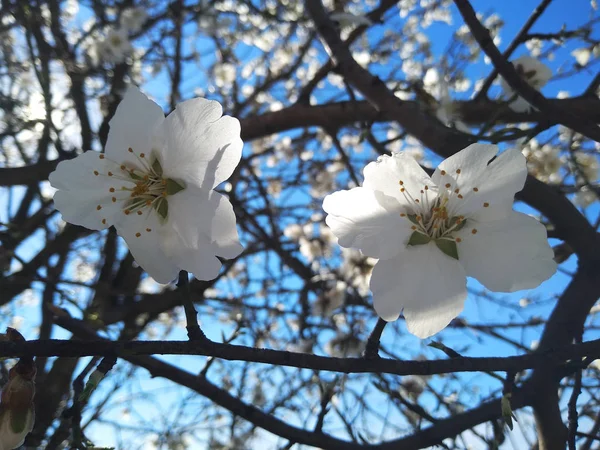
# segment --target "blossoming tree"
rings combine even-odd
[[[600,296],[599,177],[600,129],[600,28],[596,2],[545,1],[519,4],[457,0],[309,0],[303,1],[5,0],[1,7],[0,230],[0,353],[0,448],[286,449],[592,449],[600,445],[600,337],[596,302]]]

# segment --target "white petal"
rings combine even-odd
[[[513,211],[505,218],[493,221],[478,223],[474,221],[467,221],[467,225],[460,233],[462,242],[458,244],[458,250],[460,261],[465,268],[467,275],[475,278],[487,288],[493,291],[508,292],[534,288],[553,275],[556,270],[556,264],[553,259],[554,254],[547,241],[547,234],[544,226],[534,218],[518,212]],[[471,233],[473,228],[477,230],[476,234]]]
[[[504,217],[511,212],[515,194],[523,188],[527,175],[526,159],[518,148],[512,148],[503,152],[489,164],[485,166],[477,173],[470,170],[471,175],[466,176],[462,171],[456,181],[463,199],[459,199],[455,194],[450,200],[450,207],[453,215],[463,215],[468,218],[475,218],[479,220],[492,220]],[[491,153],[489,150],[482,160],[486,160]]]
[[[475,143],[456,153],[443,161],[437,168],[432,176],[432,180],[439,186],[443,186],[446,182],[446,178],[458,179],[459,185],[463,182],[471,180],[478,177],[486,168],[489,162],[498,152],[498,147],[494,145]],[[442,170],[448,174],[444,176],[440,175]],[[460,175],[456,175],[456,170],[460,170]]]
[[[189,184],[194,184],[205,190],[211,189],[228,179],[241,159],[243,143],[240,137],[240,124],[238,120],[229,116],[222,116],[222,108],[218,102],[199,98],[195,98],[177,105],[176,109],[166,118],[163,129],[166,145],[163,156],[163,167],[165,175],[169,177],[182,179]]]
[[[124,184],[131,185],[127,182],[122,182],[114,177],[108,177],[108,172],[118,174],[118,166],[96,151],[88,151],[72,159],[59,163],[55,171],[50,174],[49,179],[52,186],[58,189],[54,196],[55,207],[60,211],[65,221],[77,225],[95,230],[106,229],[117,220],[123,209],[121,199],[123,195],[111,193],[110,188],[117,190]],[[120,198],[116,203],[111,200],[116,195]]]
[[[226,197],[212,190],[207,192],[192,185],[173,196],[169,197],[169,207],[168,234],[165,238],[165,249],[171,257],[181,268],[193,273],[198,279],[205,280],[214,279],[218,274],[222,264],[215,256],[231,259],[239,255],[243,249],[239,241],[236,225],[236,221],[232,206]]]
[[[405,195],[401,193],[400,180],[405,184],[401,185],[415,198],[421,198],[421,190],[428,186],[428,190],[423,193],[428,196],[431,201],[435,196],[435,186],[428,174],[424,171],[413,157],[405,153],[401,152],[390,156],[383,156],[379,158],[377,162],[369,163],[364,170],[364,181],[363,186],[372,190],[383,192],[385,195],[396,198],[400,203],[405,205],[413,203],[407,201]]]
[[[105,149],[106,157],[120,163],[125,163],[139,167],[140,163],[134,155],[144,153],[149,156],[154,148],[161,149],[160,135],[160,125],[164,122],[165,117],[161,107],[151,100],[136,87],[130,86],[109,123],[110,128]],[[135,154],[129,153],[127,148],[132,148]]]
[[[442,330],[462,311],[467,294],[465,273],[460,263],[444,254],[432,243],[424,245],[409,247],[394,259],[378,262],[374,268],[370,284],[373,295],[374,307],[380,317],[387,321],[396,320],[402,309],[410,332],[420,338],[426,338]]]
[[[351,190],[339,191],[329,195],[324,199],[323,208],[328,215],[325,221],[338,239],[339,245],[346,248],[358,248],[366,255],[377,258],[386,259],[394,257],[403,249],[408,238],[412,232],[409,221],[400,217],[401,210],[400,205],[395,199],[363,187],[359,187]]]
[[[174,280],[177,276],[180,270],[163,249],[162,242],[163,238],[162,234],[164,231],[155,211],[146,209],[142,215],[130,214],[118,224],[115,225],[118,234],[124,238],[136,262],[158,283],[166,284]]]

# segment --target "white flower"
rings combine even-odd
[[[439,101],[436,110],[436,118],[446,126],[451,126],[461,131],[468,133],[471,132],[467,125],[460,121],[460,114],[458,110],[456,102],[454,102],[450,96],[448,84],[444,79],[439,82]]]
[[[352,333],[344,334],[339,332],[331,341],[328,341],[325,345],[325,351],[330,355],[334,357],[344,358],[349,357],[360,357],[364,350],[366,344]]]
[[[352,13],[344,12],[333,13],[329,16],[331,20],[337,22],[341,28],[344,28],[352,26],[362,26],[360,25],[370,26],[374,23],[367,17],[363,15],[357,15]]]
[[[590,190],[588,186],[584,186],[574,195],[573,201],[576,205],[582,208],[587,208],[597,201],[598,201],[598,197],[593,190]]]
[[[122,29],[110,29],[105,38],[97,43],[96,47],[96,51],[98,59],[110,63],[122,63],[125,59],[134,50],[130,42],[126,31]]]
[[[237,119],[223,115],[219,102],[198,98],[182,102],[166,119],[161,108],[135,88],[129,88],[110,123],[110,130],[104,154],[88,151],[72,160],[62,162],[50,176],[50,183],[58,189],[54,201],[64,220],[90,229],[101,230],[113,225],[127,243],[135,259],[158,283],[167,283],[174,279],[181,269],[194,273],[197,278],[207,280],[217,276],[222,263],[215,257],[233,258],[243,251],[238,239],[233,209],[228,198],[212,190],[229,177],[239,162],[243,144],[240,138],[240,125]]]
[[[518,73],[530,86],[539,91],[542,87],[546,85],[552,75],[551,69],[537,59],[530,56],[524,55],[511,62]],[[533,108],[526,100],[519,96],[509,104],[509,107],[516,112],[527,112]],[[501,76],[500,80],[503,91],[509,98],[513,97],[515,92]]]
[[[335,192],[324,199],[323,208],[328,214],[326,221],[338,238],[340,246],[359,248],[365,255],[380,259],[374,269],[370,283],[375,309],[380,317],[388,321],[396,320],[403,310],[409,331],[422,339],[440,331],[461,312],[467,295],[466,276],[474,277],[490,290],[508,292],[535,287],[552,275],[556,269],[552,249],[548,246],[545,227],[530,216],[512,210],[513,195],[523,187],[527,173],[525,158],[518,149],[507,150],[488,164],[498,151],[497,146],[474,144],[442,162],[430,178],[413,158],[402,153],[383,157],[365,167],[363,186],[351,190]]]
[[[574,153],[575,158],[578,168],[583,174],[587,181],[594,181],[598,178],[600,166],[597,156],[593,154],[586,153],[579,151]]]
[[[325,317],[329,317],[336,309],[343,305],[346,295],[346,290],[347,286],[345,282],[338,280],[332,288],[320,295],[313,305],[312,310],[313,315]]]
[[[120,18],[120,24],[122,28],[130,33],[136,33],[141,30],[148,17],[146,11],[140,7],[126,9],[123,13]]]
[[[574,56],[578,64],[583,67],[587,65],[590,59],[592,53],[590,49],[588,48],[580,48],[572,51],[570,55]]]

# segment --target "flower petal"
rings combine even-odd
[[[338,239],[339,245],[346,248],[358,248],[366,255],[382,259],[388,259],[394,257],[406,246],[406,242],[412,232],[409,221],[400,218],[401,206],[395,199],[363,187],[359,187],[350,190],[338,191],[329,195],[324,199],[323,208],[327,214],[326,222]]]
[[[547,235],[545,227],[535,219],[525,214],[513,211],[506,217],[500,220],[480,222],[467,222],[467,226],[459,233],[462,240],[458,247],[460,261],[465,268],[467,275],[475,278],[487,288],[493,291],[508,292],[534,288],[552,276],[556,270],[556,264],[553,259],[554,254],[547,241]]]
[[[77,225],[96,230],[105,229],[112,225],[122,213],[122,201],[113,202],[112,197],[116,194],[110,193],[111,188],[119,189],[121,183],[116,179],[107,175],[112,169],[117,174],[118,166],[103,155],[94,151],[88,151],[73,159],[60,162],[55,171],[49,175],[49,180],[52,186],[58,189],[54,196],[55,207],[60,211],[65,221]]]
[[[238,164],[241,158],[243,143],[240,137],[240,124],[238,120],[229,116],[222,116],[222,107],[218,102],[200,98],[195,98],[179,104],[173,112],[166,118],[163,129],[166,145],[163,150],[162,162],[165,175],[176,179],[180,178],[190,184],[194,184],[205,190],[211,189],[228,179]]]
[[[120,163],[141,167],[140,163],[136,156],[142,153],[150,155],[154,148],[158,149],[162,148],[158,134],[160,130],[160,125],[164,122],[165,118],[162,108],[143,94],[136,86],[131,86],[127,90],[123,99],[119,104],[114,115],[109,123],[110,129],[105,149],[107,158]],[[133,153],[128,152],[129,147],[133,149]]]
[[[222,264],[216,256],[230,259],[239,255],[244,250],[240,243],[236,226],[236,220],[231,203],[226,197],[214,191],[203,191],[195,186],[190,186],[175,195],[169,197],[169,220],[167,226],[169,230],[165,240],[165,250],[180,267],[193,273],[198,279],[205,280],[214,279],[218,274]]]
[[[403,152],[396,153],[391,156],[381,156],[378,161],[369,163],[364,169],[364,181],[363,186],[372,190],[382,192],[386,195],[397,199],[401,204],[405,205],[409,204],[405,196],[401,191],[400,181],[409,194],[416,198],[421,198],[420,195],[427,195],[431,201],[435,196],[435,186],[428,174],[424,171],[413,157]],[[421,193],[425,186],[428,186],[428,190]]]
[[[396,320],[402,309],[410,332],[420,338],[426,338],[442,330],[462,311],[467,294],[466,287],[466,278],[464,270],[459,262],[443,254],[434,244],[430,244],[414,247],[409,247],[400,255],[394,259],[378,262],[374,269],[370,284],[373,295],[374,307],[380,317],[388,321]]]
[[[512,148],[506,150],[490,163],[474,182],[472,186],[468,186],[462,207],[459,209],[460,213],[468,217],[475,217],[480,220],[491,220],[506,216],[511,213],[515,194],[523,188],[527,177],[527,170],[526,159],[518,148]],[[472,187],[477,187],[478,191],[474,192]],[[484,204],[490,205],[482,208]]]
[[[154,210],[145,210],[143,215],[131,214],[114,226],[119,235],[123,237],[133,256],[137,263],[157,282],[162,284],[166,284],[174,280],[177,276],[180,270],[177,266],[164,250],[162,244],[164,230],[162,225],[159,221],[158,216]]]
[[[449,177],[457,181],[459,187],[471,180],[478,178],[481,173],[485,170],[489,162],[498,152],[498,147],[494,145],[475,143],[456,153],[443,161],[437,168],[432,176],[432,180],[439,186],[444,185]],[[460,169],[460,176],[455,172]],[[443,170],[447,175],[441,175]]]

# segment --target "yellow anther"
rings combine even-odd
[[[137,237],[140,237],[141,235],[142,234],[138,232],[134,235]]]
[[[112,192],[110,193],[115,192],[115,188],[111,187],[109,190],[109,192]]]
[[[440,172],[442,176],[446,175],[446,171],[445,170],[441,170],[441,172]]]
[[[99,155],[99,159],[104,159],[105,157],[105,155],[101,154]]]
[[[133,153],[133,150],[130,146],[128,149],[128,152]]]
[[[146,232],[151,232],[152,231],[151,228],[146,228]]]
[[[99,172],[95,170],[94,172],[93,172],[95,176],[98,176],[99,174]]]
[[[487,207],[485,208],[489,207],[489,203],[488,202],[484,202],[486,203],[483,203],[483,207]]]
[[[96,209],[98,210],[98,211],[102,209],[102,206],[101,205],[97,205]]]
[[[476,187],[474,187],[473,190],[474,192],[478,192],[479,189]]]
[[[450,188],[452,186],[450,185],[452,184],[449,183],[445,184],[446,189],[447,188]]]
[[[460,174],[461,173],[461,169],[457,169],[456,172],[458,174]]]
[[[117,200],[116,197],[112,197],[112,201],[114,204]]]
[[[463,240],[462,239],[458,237],[454,240],[458,243],[459,243]]]
[[[472,229],[471,233],[474,234],[476,234],[478,230],[476,229]]]

